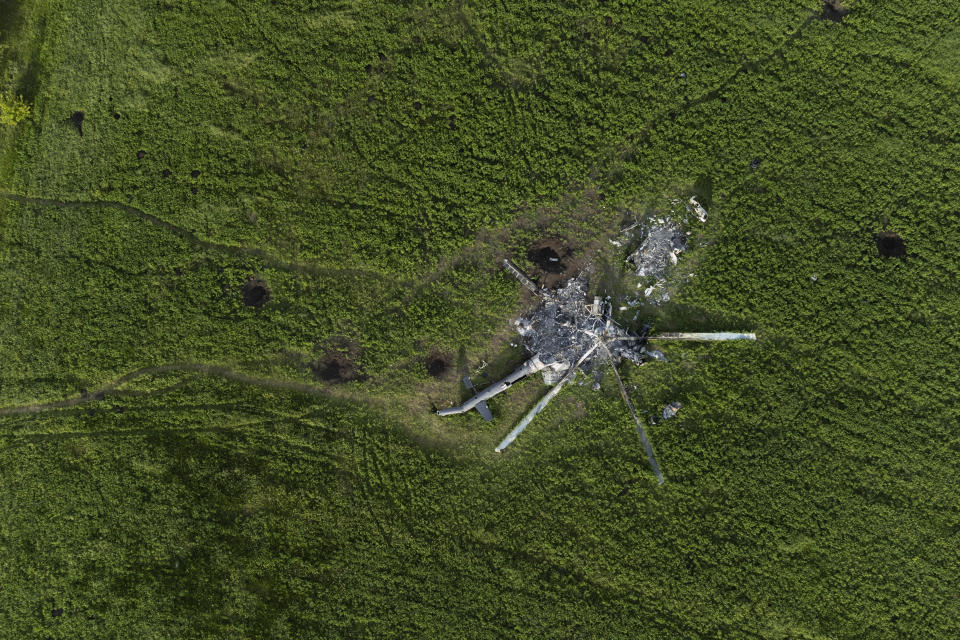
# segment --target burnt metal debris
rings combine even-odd
[[[554,291],[538,286],[513,263],[505,259],[502,266],[541,300],[531,313],[514,322],[523,346],[530,355],[529,359],[507,376],[484,389],[460,405],[436,411],[442,416],[464,413],[476,409],[488,422],[493,416],[485,402],[527,376],[540,372],[545,384],[553,386],[494,449],[502,452],[565,385],[571,382],[579,371],[593,376],[595,390],[599,388],[604,365],[610,365],[623,400],[633,419],[650,464],[660,485],[664,480],[645,430],[617,370],[617,365],[625,359],[638,366],[650,361],[667,361],[663,353],[648,346],[650,340],[756,340],[755,334],[726,332],[704,333],[664,333],[650,336],[651,325],[644,325],[638,333],[621,326],[612,319],[613,305],[609,298],[594,297],[588,302],[587,275],[582,272]],[[618,307],[621,311],[642,302],[655,305],[668,300],[667,275],[686,246],[688,232],[684,233],[676,216],[645,223],[637,222],[621,232],[621,240],[610,240],[618,248],[631,241],[630,232],[639,227],[640,245],[628,258],[636,270],[636,275],[653,284],[644,291],[643,297],[624,301],[628,306]],[[706,222],[707,212],[692,196],[685,205],[687,212],[702,222]],[[680,402],[672,402],[660,413],[664,419],[672,418],[681,407]],[[681,201],[671,200],[671,213],[677,213]],[[464,377],[464,383],[468,390],[474,390],[469,377]]]
[[[520,319],[515,323],[523,345],[544,366],[540,371],[546,385],[554,385],[580,356],[601,339],[616,363],[625,358],[639,365],[646,361],[645,342],[639,335],[627,331],[611,319],[612,304],[595,296],[592,303],[587,303],[587,277],[580,274],[555,291],[544,295],[543,304],[528,316]],[[583,371],[591,371],[606,362],[606,353],[594,353],[579,366]]]
[[[666,405],[662,411],[661,415],[664,420],[672,418],[677,414],[680,408],[682,408],[682,403],[674,401]]]
[[[625,329],[611,319],[612,302],[595,296],[591,302],[587,302],[587,276],[582,273],[555,291],[549,291],[538,286],[508,259],[502,264],[520,283],[538,296],[542,301],[533,312],[515,323],[523,345],[532,356],[513,372],[479,392],[459,406],[436,411],[442,416],[464,413],[475,409],[487,420],[493,419],[486,401],[533,373],[540,372],[545,383],[553,386],[500,443],[494,451],[502,452],[565,385],[572,381],[578,371],[594,374],[595,380],[599,379],[603,365],[610,364],[622,397],[633,418],[652,469],[661,485],[664,480],[642,422],[639,418],[616,369],[617,364],[625,359],[637,365],[653,360],[666,360],[662,353],[647,347],[648,340],[661,338],[649,335],[650,325],[645,325],[638,334]],[[677,333],[662,335],[665,339],[688,340],[755,340],[755,334],[725,333]],[[467,376],[463,381],[469,390],[474,387]]]
[[[656,304],[669,300],[669,294],[666,288],[666,275],[669,268],[678,263],[678,255],[686,248],[686,237],[677,224],[670,220],[662,221],[658,220],[658,224],[649,229],[644,240],[636,251],[626,259],[636,268],[636,275],[642,277],[652,277],[655,282],[644,290],[644,297],[649,302]]]
[[[627,257],[627,262],[632,265],[637,276],[645,280],[637,285],[641,287],[646,283],[653,282],[644,289],[642,299],[627,300],[628,306],[634,306],[641,302],[658,305],[669,300],[670,296],[667,286],[667,274],[673,266],[677,265],[679,256],[687,247],[687,239],[691,232],[684,232],[677,218],[680,202],[677,198],[671,201],[671,216],[664,218],[658,218],[644,224],[638,223],[621,232],[622,240],[613,242],[617,247],[629,243],[627,233],[638,227],[642,240],[638,248]],[[686,211],[702,223],[707,220],[707,210],[692,196],[685,204]]]

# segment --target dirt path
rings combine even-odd
[[[194,372],[209,376],[216,376],[259,387],[288,390],[302,393],[327,397],[335,396],[323,388],[309,384],[274,378],[260,378],[238,372],[226,366],[195,363],[172,363],[153,367],[145,367],[132,371],[97,389],[75,397],[48,403],[36,403],[0,408],[0,416],[36,413],[45,411],[72,407],[89,402],[102,400],[106,394],[113,392],[125,383],[143,376],[177,371]]]
[[[370,279],[398,286],[414,286],[414,281],[390,276],[374,271],[355,268],[332,268],[311,264],[287,261],[277,257],[260,248],[217,243],[202,239],[192,232],[130,205],[115,201],[68,201],[46,198],[34,197],[0,191],[0,197],[27,205],[49,208],[86,209],[113,208],[140,219],[156,227],[172,233],[190,244],[205,249],[227,253],[236,256],[255,256],[263,259],[265,264],[271,267],[286,271],[295,271],[333,278],[356,277],[363,279]]]

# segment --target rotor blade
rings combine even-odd
[[[620,390],[622,397],[630,412],[637,427],[637,431],[646,451],[647,457],[660,485],[664,483],[664,478],[657,463],[652,446],[630,400],[617,370],[611,353],[604,344],[604,350],[609,360]]]
[[[572,380],[578,368],[595,349],[603,343],[598,340],[589,348],[569,370],[561,380],[541,398],[541,399],[524,417],[517,425],[500,443],[495,449],[495,452],[499,453],[509,445],[529,424],[536,415],[545,408],[548,403],[558,394],[562,387]]]
[[[666,333],[644,336],[625,336],[616,338],[618,341],[641,340],[675,340],[698,341],[724,341],[747,340],[753,341],[757,339],[755,333],[716,332],[710,333],[694,333],[686,332],[684,333]]]
[[[649,336],[648,340],[677,340],[700,341],[724,341],[747,340],[756,341],[756,333],[716,332],[704,333],[680,332],[678,333],[665,333]]]
[[[550,300],[552,297],[547,291],[539,287],[530,280],[513,262],[508,259],[503,259],[503,267],[512,275],[525,287],[535,294]]]

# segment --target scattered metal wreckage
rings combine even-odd
[[[666,360],[662,353],[649,347],[649,340],[756,340],[754,333],[667,333],[654,336],[649,335],[651,327],[646,324],[638,334],[625,329],[611,319],[612,303],[594,296],[592,303],[587,302],[587,279],[582,273],[553,292],[539,287],[508,259],[502,264],[518,281],[541,299],[541,304],[529,316],[520,318],[516,323],[523,345],[532,356],[513,372],[479,392],[459,406],[437,411],[440,416],[459,414],[475,409],[488,421],[493,419],[486,401],[506,390],[516,382],[534,373],[540,372],[546,385],[554,385],[494,449],[501,453],[530,423],[579,371],[594,375],[595,389],[599,387],[599,378],[605,365],[610,365],[625,403],[634,421],[649,462],[660,485],[665,481],[642,423],[638,417],[617,370],[617,364],[625,359],[639,365],[651,360]],[[463,380],[468,389],[474,389],[468,375]]]
[[[675,416],[678,412],[681,407],[682,409],[682,403],[674,401],[666,405],[662,411],[661,415],[664,420],[669,419]]]
[[[652,279],[654,283],[644,288],[642,301],[648,304],[658,305],[669,300],[670,295],[667,289],[667,273],[670,268],[678,263],[678,257],[687,247],[687,237],[691,232],[684,232],[676,220],[670,216],[655,219],[653,224],[646,225],[638,222],[621,231],[621,241],[610,241],[616,246],[620,246],[629,241],[627,234],[637,227],[641,227],[641,233],[643,240],[637,249],[627,257],[627,262],[632,264],[636,275],[648,282]],[[686,211],[702,223],[706,222],[707,212],[694,196],[685,203]],[[671,201],[671,214],[676,214],[680,203],[677,198]],[[628,301],[629,307],[638,304],[641,300],[636,299]],[[645,282],[639,282],[638,288],[643,286]]]

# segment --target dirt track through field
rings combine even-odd
[[[205,249],[227,253],[236,256],[254,256],[263,259],[265,264],[271,267],[286,271],[303,272],[333,278],[356,277],[375,280],[400,286],[413,286],[414,282],[387,275],[374,271],[352,268],[332,268],[311,264],[283,260],[260,248],[217,243],[201,239],[193,232],[173,224],[133,206],[115,201],[68,201],[28,196],[7,192],[0,192],[0,197],[27,205],[49,208],[86,209],[113,208],[138,218],[154,226],[174,234],[190,244]]]
[[[99,388],[76,397],[48,403],[37,403],[0,408],[0,416],[22,414],[27,414],[72,407],[97,400],[98,395],[112,392],[125,383],[143,376],[177,371],[194,372],[209,376],[217,376],[242,383],[260,387],[287,390],[301,393],[331,397],[330,393],[319,387],[308,384],[273,378],[259,378],[235,371],[225,366],[194,363],[176,363],[164,365],[141,368],[126,374]]]

